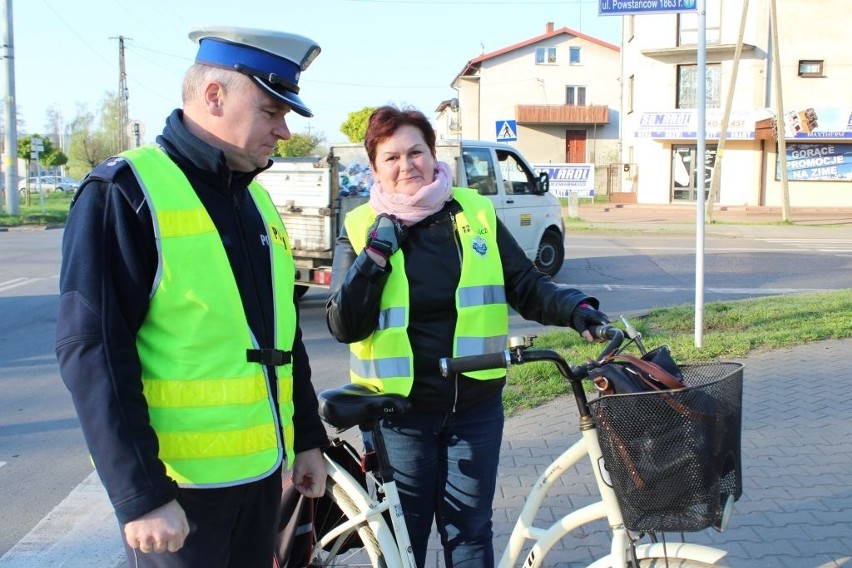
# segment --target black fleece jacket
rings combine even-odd
[[[476,380],[462,375],[449,379],[439,375],[439,358],[451,356],[456,323],[455,292],[461,275],[461,245],[455,230],[454,214],[461,210],[460,204],[452,199],[443,209],[409,228],[407,240],[402,246],[411,301],[408,334],[414,355],[414,384],[409,397],[416,412],[440,412],[461,411],[500,392],[506,380]],[[390,263],[383,269],[362,250],[357,257],[344,229],[338,239],[334,254],[331,292],[327,305],[327,322],[330,332],[341,343],[351,343],[366,338],[374,331],[378,318],[381,295],[391,270]],[[507,303],[523,317],[547,325],[570,326],[573,309],[583,301],[597,308],[598,300],[575,289],[553,282],[549,276],[537,270],[508,230],[498,219],[497,228],[497,243],[502,263]]]
[[[132,520],[174,499],[177,489],[158,457],[158,440],[148,421],[148,408],[142,393],[141,370],[135,338],[146,317],[158,262],[150,209],[127,161],[113,158],[99,165],[89,174],[74,197],[64,233],[56,349],[63,381],[70,390],[90,453],[120,522]],[[260,170],[251,173],[233,172],[226,165],[223,153],[191,134],[182,124],[182,112],[176,109],[167,120],[166,127],[157,141],[188,178],[218,229],[236,279],[248,322],[261,347],[273,347],[273,304],[270,258],[262,220],[246,188]],[[295,452],[316,448],[327,443],[327,436],[318,415],[309,362],[297,323],[297,331],[293,351]],[[275,377],[275,368],[268,368],[268,376]],[[273,397],[278,397],[272,380]]]

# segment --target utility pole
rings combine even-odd
[[[2,0],[3,13],[2,32],[2,46],[5,63],[3,76],[4,92],[5,150],[3,156],[6,213],[12,215],[18,215],[20,211],[19,194],[17,190],[17,144],[14,59],[13,20],[13,11],[12,0]]]
[[[110,39],[118,39],[119,45],[119,86],[118,91],[119,113],[119,131],[118,135],[119,147],[119,151],[123,151],[128,149],[128,143],[129,111],[128,107],[129,99],[129,91],[127,85],[127,79],[125,67],[125,39],[132,39],[121,35]]]
[[[782,83],[780,67],[780,49],[778,43],[778,24],[775,0],[770,0],[770,20],[773,64],[776,96],[776,118],[777,148],[780,167],[780,177],[782,192],[782,221],[790,223],[790,206],[786,146],[786,128],[784,120],[784,111],[782,91]]]
[[[713,207],[717,197],[719,189],[723,158],[734,93],[742,51],[749,0],[743,0],[743,5],[737,42],[735,52],[732,72],[721,123],[716,156],[712,173],[710,191],[705,210],[706,222],[712,222],[713,216]]]

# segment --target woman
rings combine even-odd
[[[505,383],[505,368],[443,378],[438,371],[440,357],[499,351],[506,348],[509,305],[524,317],[548,325],[569,325],[591,340],[587,327],[609,322],[594,298],[556,283],[537,270],[497,217],[490,201],[469,189],[452,187],[450,166],[436,160],[435,131],[420,111],[384,106],[371,113],[365,141],[374,181],[369,202],[348,213],[335,249],[331,293],[327,306],[327,323],[335,339],[351,345],[350,374],[353,381],[410,397],[414,412],[381,422],[418,565],[423,567],[433,518],[438,526],[447,566],[489,567],[494,565],[491,518],[503,424],[501,392]]]

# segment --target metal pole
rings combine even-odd
[[[696,348],[701,348],[703,344],[704,304],[704,260],[705,234],[704,214],[705,194],[706,142],[705,137],[706,127],[706,0],[697,0],[698,30],[697,61],[697,75],[698,81],[697,90],[697,156],[695,162],[697,170],[696,215],[696,266],[695,289],[695,325],[694,340]]]
[[[3,157],[4,177],[6,192],[5,198],[6,212],[11,215],[17,215],[21,212],[17,184],[17,146],[14,57],[13,20],[13,11],[12,0],[2,0],[3,11],[2,15],[4,19],[2,27],[3,55],[5,62],[5,67],[3,75],[4,93],[5,151]]]

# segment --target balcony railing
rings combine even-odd
[[[518,123],[533,124],[609,124],[609,119],[608,105],[516,105],[516,119]]]

